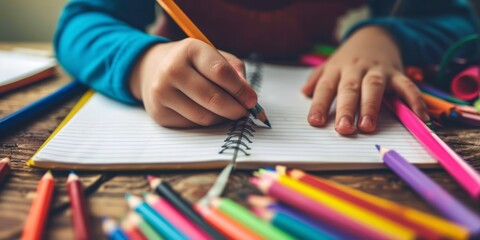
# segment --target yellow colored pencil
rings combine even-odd
[[[338,198],[304,183],[293,179],[285,175],[278,175],[278,182],[310,198],[332,208],[333,209],[361,222],[383,233],[388,236],[392,236],[393,239],[415,239],[416,236],[415,232],[398,224],[367,210],[352,204],[342,199]]]
[[[380,207],[386,210],[394,212],[400,213],[413,222],[431,229],[441,234],[446,237],[453,239],[468,239],[469,234],[467,230],[461,226],[426,213],[416,210],[412,208],[408,208],[395,203],[348,187],[325,179],[320,179],[325,183],[347,192],[352,195],[356,196],[365,200],[371,202]]]
[[[173,0],[156,0],[161,6],[169,15],[179,26],[183,30],[187,36],[200,40],[206,43],[215,48],[213,44],[197,27],[179,7],[175,3]],[[271,128],[271,125],[269,121],[263,108],[257,103],[257,105],[253,109],[249,109],[250,113],[255,117]]]

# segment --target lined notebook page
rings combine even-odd
[[[416,140],[387,109],[382,109],[377,131],[373,134],[357,134],[347,137],[337,134],[334,129],[334,117],[332,113],[328,125],[324,128],[315,128],[310,126],[307,121],[307,115],[312,101],[301,94],[300,90],[311,72],[310,68],[291,67],[264,65],[262,75],[262,87],[258,91],[260,102],[266,111],[273,129],[257,128],[253,138],[249,157],[242,156],[238,162],[275,162],[308,163],[350,164],[363,163],[382,163],[374,144],[379,144],[387,148],[395,149],[411,162],[421,164],[437,163],[421,146]],[[357,168],[352,165],[344,168]]]
[[[68,123],[33,159],[37,162],[45,161],[78,164],[123,164],[146,163],[166,164],[179,163],[190,163],[220,160],[230,160],[231,156],[218,154],[228,131],[228,125],[222,127],[182,130],[164,128],[155,123],[147,114],[143,108],[126,105],[115,101],[97,93],[92,97]]]
[[[148,115],[143,108],[125,105],[95,93],[90,99],[50,142],[33,157],[36,166],[50,167],[96,169],[120,169],[173,168],[177,167],[194,168],[224,165],[232,159],[232,155],[218,153],[227,135],[230,124],[210,128],[192,129],[169,129],[158,126]],[[381,167],[381,162],[374,145],[379,144],[385,147],[395,149],[413,163],[424,164],[436,163],[433,159],[398,121],[387,111],[383,109],[377,133],[371,135],[357,134],[350,137],[339,136],[335,131],[331,120],[326,128],[313,128],[307,123],[306,118],[311,102],[299,92],[312,69],[291,67],[263,65],[262,87],[258,92],[261,104],[266,110],[273,129],[257,128],[251,144],[250,156],[244,156],[239,152],[238,167],[255,168],[268,164],[283,163],[292,166],[302,166],[306,169],[351,169]]]

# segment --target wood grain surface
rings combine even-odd
[[[52,132],[73,106],[79,96],[74,96],[70,101],[63,103],[53,111],[47,112],[41,117],[33,120],[19,129],[9,132],[6,137],[0,138],[0,158],[11,156],[13,160],[13,172],[5,182],[0,183],[0,239],[18,239],[32,200],[35,196],[36,186],[44,171],[27,167],[25,163]],[[88,190],[88,201],[92,227],[97,238],[104,238],[100,226],[100,220],[103,215],[119,219],[128,211],[124,198],[124,193],[140,194],[150,189],[144,177],[147,172],[120,172],[105,174],[98,172],[82,172],[78,174]],[[437,213],[417,196],[397,177],[388,170],[374,171],[355,171],[313,172],[315,174],[384,198],[435,214]],[[55,171],[56,188],[54,200],[47,226],[45,239],[73,239],[68,200],[65,183],[68,172]],[[0,118],[57,89],[72,80],[59,70],[58,75],[40,82],[0,96]],[[149,173],[167,179],[186,199],[194,203],[205,194],[214,181],[218,171],[155,171]],[[480,169],[480,129],[468,128],[450,128],[438,130],[439,136],[478,170]],[[428,175],[476,212],[480,212],[480,205],[471,200],[453,179],[441,169],[427,170]],[[236,171],[231,178],[224,195],[244,203],[244,197],[249,194],[258,192],[248,184],[249,171]],[[7,49],[13,46],[23,46],[47,49],[52,49],[46,44],[16,44],[0,43],[0,49]]]

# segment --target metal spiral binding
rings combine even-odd
[[[244,155],[249,156],[248,150],[252,149],[248,145],[248,143],[252,143],[251,139],[254,135],[253,134],[255,131],[253,126],[256,126],[252,119],[248,117],[244,117],[234,122],[234,123],[229,130],[227,137],[224,141],[224,144],[220,147],[222,148],[219,153],[221,154],[228,150],[234,150],[233,162],[235,161],[239,151],[243,153]]]
[[[235,163],[239,152],[242,152],[246,156],[250,155],[248,151],[251,149],[248,144],[252,142],[251,138],[253,138],[255,130],[254,129],[255,124],[253,120],[248,117],[244,117],[234,122],[228,133],[223,145],[221,147],[219,154],[223,154],[228,150],[234,150],[232,162]],[[253,69],[247,76],[251,86],[257,91],[261,88],[262,70],[262,66],[259,56],[253,55],[249,58],[253,65]]]

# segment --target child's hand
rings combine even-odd
[[[170,127],[186,127],[214,125],[227,119],[235,120],[247,114],[247,109],[253,108],[257,102],[257,95],[244,78],[244,65],[242,61],[230,54],[224,52],[220,53],[207,44],[195,39],[186,39],[181,41],[156,45],[149,49],[137,64],[130,79],[130,89],[135,97],[142,100],[149,115],[160,125]]]
[[[335,53],[330,59],[313,73],[302,90],[305,95],[313,97],[312,105],[308,117],[309,124],[320,127],[325,125],[328,113],[334,98],[337,94],[336,116],[335,123],[336,131],[343,135],[355,133],[355,117],[358,111],[358,119],[356,126],[361,132],[370,133],[375,130],[379,111],[385,90],[392,90],[401,97],[420,118],[425,121],[429,120],[425,104],[418,89],[412,81],[405,76],[398,47],[387,31],[380,27],[370,26],[359,30],[350,37]]]

